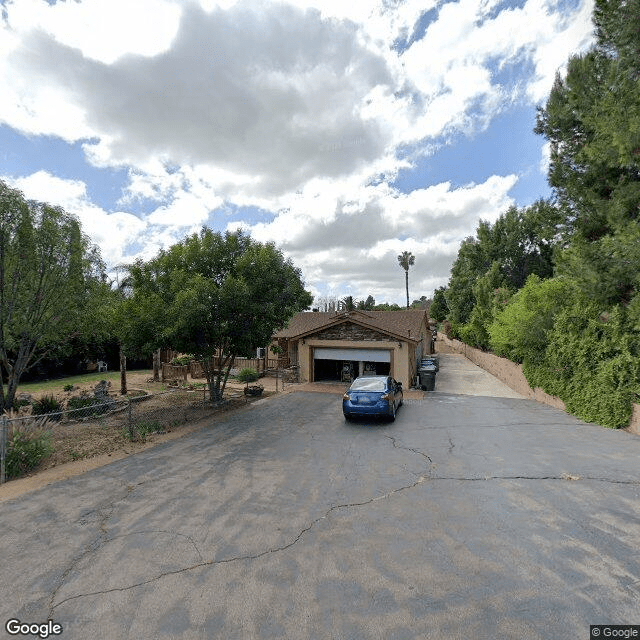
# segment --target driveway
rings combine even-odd
[[[444,388],[446,365],[444,358],[435,392],[406,400],[395,423],[344,423],[338,394],[301,391],[263,400],[194,434],[0,504],[2,576],[0,597],[3,619],[61,624],[63,639],[270,638],[403,639],[510,638],[525,639],[588,638],[590,623],[640,623],[640,471],[640,437],[600,428],[535,402],[511,397],[452,393]]]

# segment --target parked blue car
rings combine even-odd
[[[355,379],[343,397],[343,412],[346,420],[358,416],[375,416],[388,417],[392,420],[395,420],[397,408],[402,405],[403,399],[402,385],[390,376],[362,376]]]

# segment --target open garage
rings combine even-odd
[[[341,381],[348,382],[360,375],[391,375],[409,389],[414,383],[417,369],[416,364],[423,355],[430,352],[431,338],[426,310],[411,309],[396,311],[378,311],[308,312],[297,313],[287,327],[274,335],[274,341],[287,355],[289,363],[297,365],[301,382],[327,381]]]
[[[329,348],[315,347],[313,355],[313,381],[334,380],[349,382],[359,376],[364,375],[386,375],[390,374],[391,356],[391,351],[379,349]]]

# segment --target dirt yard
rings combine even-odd
[[[180,420],[158,432],[149,432],[132,442],[119,417],[96,420],[79,421],[69,426],[65,424],[57,425],[52,429],[54,452],[35,469],[23,477],[13,479],[0,486],[0,502],[48,484],[77,475],[169,440],[175,439],[200,429],[230,411],[237,411],[259,398],[244,397],[242,393],[245,384],[228,381],[224,396],[233,395],[239,396],[222,410],[187,411],[186,406]],[[168,383],[153,382],[151,371],[129,373],[127,377],[127,388],[130,396],[140,395],[141,390],[153,394],[159,394],[168,389]],[[53,395],[64,407],[71,396],[93,395],[97,380],[74,385],[73,391],[63,391],[65,381],[61,380],[60,385],[40,392],[30,392],[35,401],[46,395]],[[144,401],[144,407],[147,412],[163,411],[160,397]],[[112,380],[108,395],[115,399],[120,398],[120,382]],[[274,393],[266,380],[263,398]],[[180,398],[171,398],[175,406],[176,402],[184,404],[185,395]],[[189,380],[188,384],[201,383],[201,380]],[[192,392],[200,397],[201,389]]]

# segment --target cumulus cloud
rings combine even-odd
[[[293,0],[267,3],[256,0],[99,0],[49,3],[44,0],[7,1],[0,30],[0,122],[29,135],[48,134],[81,144],[88,162],[99,167],[126,167],[129,180],[113,210],[107,211],[90,202],[83,180],[64,180],[46,171],[16,180],[30,197],[51,201],[77,213],[109,262],[116,263],[137,255],[147,256],[206,223],[228,221],[219,212],[254,206],[274,213],[268,222],[253,223],[237,216],[228,227],[248,229],[258,240],[275,240],[302,268],[312,287],[343,288],[357,295],[396,298],[401,273],[395,255],[411,249],[417,258],[412,275],[417,291],[429,293],[445,280],[461,239],[474,232],[479,218],[493,220],[513,202],[509,194],[518,179],[514,175],[492,176],[481,183],[455,188],[446,181],[402,193],[391,186],[400,168],[410,168],[417,157],[430,154],[460,133],[471,136],[489,126],[495,116],[516,101],[537,105],[548,91],[556,71],[570,53],[584,49],[590,43],[593,0],[576,0],[572,10],[561,0],[527,0],[514,4],[498,0],[407,0],[400,2],[361,0]],[[516,64],[519,71],[511,77],[503,72]]]
[[[448,182],[404,194],[383,184],[360,190],[358,201],[349,199],[349,192],[323,197],[321,208],[326,214],[323,218],[303,210],[304,203],[311,201],[311,194],[300,194],[270,222],[242,226],[258,239],[272,241],[282,247],[303,270],[311,284],[324,283],[329,290],[343,290],[363,299],[369,294],[394,301],[402,298],[396,256],[406,250],[412,251],[416,257],[416,266],[411,270],[415,291],[431,293],[435,287],[446,282],[461,241],[476,230],[479,220],[494,221],[514,202],[508,193],[518,179],[515,175],[501,177],[494,176],[479,184],[471,184],[455,189]],[[232,222],[229,228],[238,228]]]

